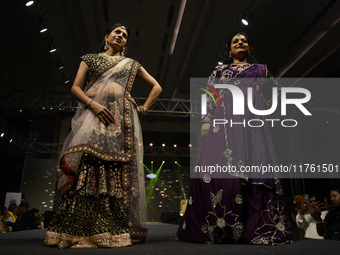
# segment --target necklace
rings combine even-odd
[[[245,62],[239,62],[237,63],[233,63],[230,65],[246,65],[250,63]]]
[[[100,55],[104,58],[110,61],[119,61],[125,58],[125,56],[120,56],[122,55],[116,56],[111,56],[103,52],[99,53],[99,55]]]

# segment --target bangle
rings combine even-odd
[[[86,104],[88,108],[89,108],[91,100],[92,102],[93,100],[94,99],[89,99],[87,103]]]
[[[142,106],[143,105],[139,106],[141,111],[141,115],[144,116],[146,115],[146,111],[144,107]]]

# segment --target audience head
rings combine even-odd
[[[18,208],[17,204],[13,203],[9,205],[8,210],[9,211],[16,215],[17,215],[19,211],[18,212]]]
[[[317,193],[312,193],[314,194],[311,194],[309,199],[310,205],[310,206],[314,207],[319,202],[323,203],[323,198],[321,194]]]
[[[38,217],[39,213],[39,210],[35,208],[34,208],[30,210],[32,211],[30,212],[34,213],[35,217]]]
[[[29,204],[26,202],[22,202],[19,206],[19,213],[23,213],[27,211],[29,207]]]
[[[296,204],[296,207],[297,211],[298,211],[303,200],[303,197],[300,195],[296,195],[294,199],[294,204]]]
[[[332,189],[330,193],[331,199],[331,201],[334,207],[336,208],[340,208],[340,188],[334,188],[336,189]]]
[[[332,209],[332,205],[333,206],[331,201],[329,195],[325,195],[323,198],[324,203],[326,207],[326,210],[329,211]]]

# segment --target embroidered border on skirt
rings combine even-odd
[[[66,234],[62,234],[50,231],[47,231],[45,238],[44,244],[48,246],[58,246],[59,249],[70,248],[86,248],[109,247],[119,247],[128,246],[132,244],[130,237],[130,234],[127,233],[119,235],[114,235],[111,233],[103,233],[91,236],[75,236]]]

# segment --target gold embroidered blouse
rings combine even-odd
[[[111,57],[102,52],[97,54],[93,53],[86,54],[79,58],[86,63],[89,68],[88,74],[87,75],[87,79],[89,84],[92,85],[97,78],[101,75],[101,72],[99,72],[107,62],[117,60],[115,61],[122,60],[124,57],[117,56],[119,57]]]

